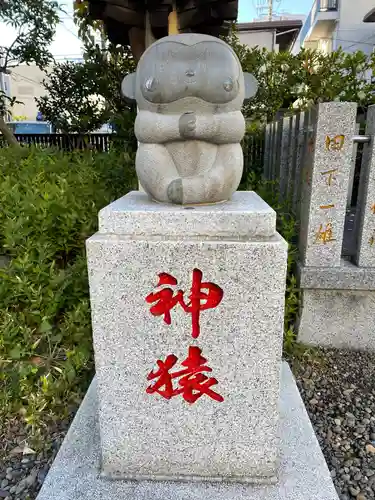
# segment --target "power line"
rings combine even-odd
[[[356,42],[354,42],[348,47],[345,48],[348,49],[356,45],[367,44],[365,45],[370,45],[374,46],[374,43],[367,43],[365,42],[371,38],[375,37],[375,33],[374,33],[360,41]],[[346,40],[341,40],[336,38],[336,40],[340,41],[344,41]],[[347,42],[350,43],[350,41]]]
[[[31,83],[34,83],[39,85],[43,82],[37,81],[28,77],[26,77],[17,73],[13,71],[12,70],[12,74],[13,74],[17,76],[21,79],[27,81]]]
[[[353,43],[349,47],[345,47],[345,49],[351,48],[352,46],[357,45],[365,45],[374,46],[375,48],[375,39],[374,42],[373,43],[369,42],[365,42],[364,40],[368,40],[369,38],[374,37],[375,38],[375,32],[374,34],[367,38],[363,40],[356,40],[358,41],[344,39],[336,38],[334,39],[337,41],[349,43]],[[327,38],[323,37],[322,38],[314,40],[307,40],[307,42],[315,42],[321,40],[331,40],[331,38]]]
[[[63,23],[62,22],[62,27],[76,38],[80,41],[81,41],[81,40],[77,34],[72,31]]]

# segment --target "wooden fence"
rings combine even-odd
[[[87,134],[83,135],[73,134],[16,134],[15,136],[21,145],[31,145],[31,144],[43,147],[56,147],[68,151],[88,149],[92,149],[103,152],[109,151],[113,138],[116,137],[115,134]],[[4,140],[0,135],[0,146],[5,146]]]
[[[243,177],[245,178],[250,172],[254,172],[258,174],[262,174],[264,159],[264,134],[260,133],[250,133],[245,135],[242,145],[244,154],[244,172]]]
[[[102,152],[106,152],[110,150],[112,142],[116,139],[117,134],[87,134],[80,136],[76,134],[16,134],[17,140],[23,145],[35,145],[43,147],[56,147],[68,151],[88,149],[92,149]],[[244,177],[251,171],[262,172],[264,149],[264,139],[263,134],[247,134],[243,140],[244,162]],[[6,144],[0,133],[0,147],[4,147]]]

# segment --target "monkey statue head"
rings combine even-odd
[[[136,73],[127,75],[122,82],[122,92],[125,97],[136,102],[140,110],[146,110],[160,113],[177,112],[186,106],[197,111],[210,112],[227,112],[240,110],[245,99],[249,99],[256,94],[258,85],[253,75],[243,72],[238,57],[230,46],[220,39],[211,36],[199,34],[180,34],[163,38],[157,41],[146,50],[139,61]]]

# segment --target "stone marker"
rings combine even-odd
[[[284,363],[282,374],[282,389],[280,403],[281,422],[280,435],[280,465],[277,485],[254,485],[219,482],[214,483],[188,482],[125,481],[110,481],[100,476],[101,458],[96,381],[93,382],[43,485],[37,500],[203,500],[339,500],[331,477],[289,367]]]
[[[133,192],[101,211],[99,232],[88,241],[87,246],[96,368],[98,387],[103,473],[109,477],[133,479],[190,479],[259,482],[275,480],[278,461],[279,384],[281,360],[287,245],[275,231],[275,214],[254,192],[236,192],[231,202],[189,210],[179,206],[156,204],[141,193]],[[171,374],[180,374],[169,380],[167,368]]]
[[[280,176],[280,163],[281,149],[282,127],[282,119],[278,119],[276,123],[276,128],[275,149],[275,153],[276,151],[272,175],[272,180],[274,181],[278,181]]]
[[[231,47],[224,42],[211,36],[194,34],[182,34],[163,38],[151,45],[141,57],[136,73],[126,76],[122,85],[123,94],[129,99],[136,100],[139,109],[135,124],[135,133],[139,143],[136,160],[137,175],[144,190],[156,201],[177,204],[214,203],[228,200],[238,187],[241,180],[243,168],[243,152],[240,144],[245,132],[245,122],[241,110],[244,99],[252,97],[257,92],[257,82],[252,75],[243,73],[239,60]]]
[[[271,125],[272,141],[272,146],[271,144],[272,152],[271,161],[269,170],[268,179],[273,182],[275,167],[276,167],[277,149],[277,121],[273,121]]]
[[[302,181],[301,218],[300,246],[301,252],[301,259],[304,266],[333,266],[340,267],[349,178],[352,160],[353,143],[352,139],[355,131],[357,104],[345,102],[319,104],[311,113],[313,131],[309,133],[307,148],[308,148]]]

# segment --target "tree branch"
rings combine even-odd
[[[14,46],[18,41],[21,35],[20,32],[10,46],[5,49],[5,60],[3,65],[1,69],[4,73],[6,70],[8,65],[10,54]]]
[[[8,127],[3,117],[1,115],[0,118],[0,130],[8,144],[12,146],[20,147],[20,145],[17,140],[13,133]]]

